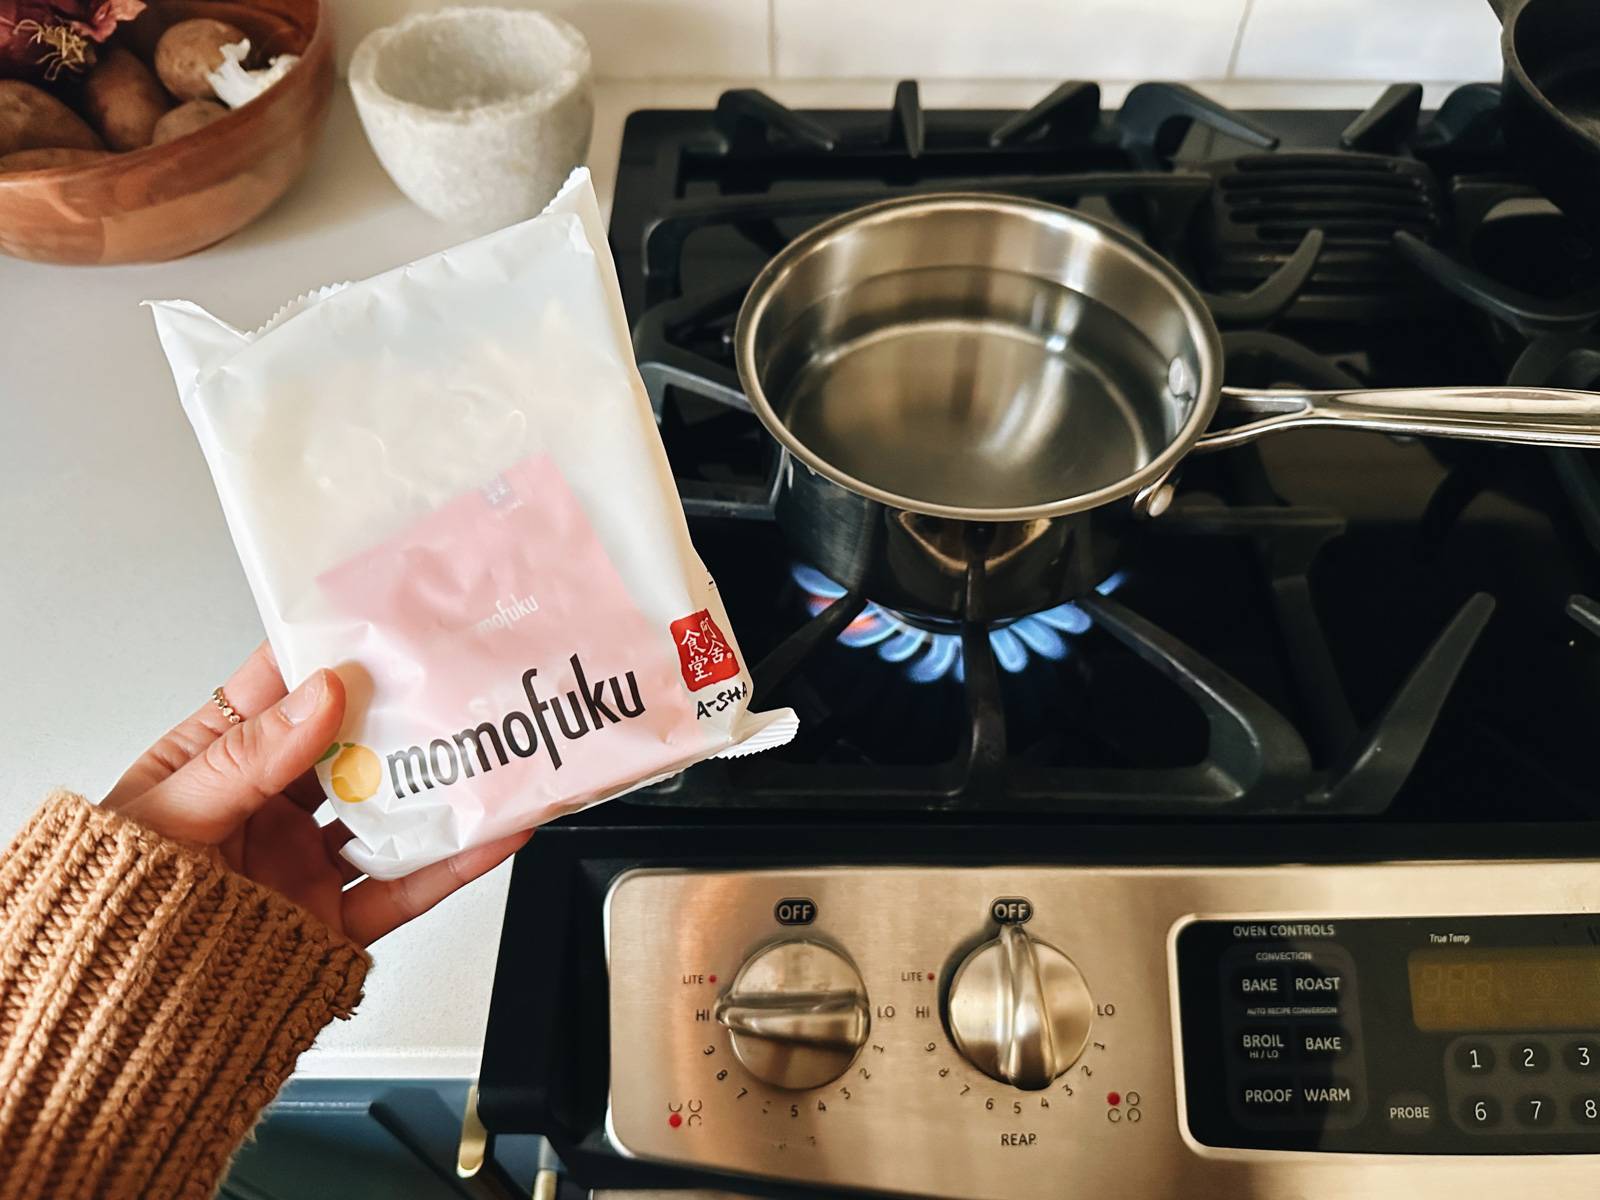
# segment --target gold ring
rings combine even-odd
[[[244,718],[231,704],[227,699],[221,686],[215,688],[212,697],[212,701],[222,713],[230,725],[238,725]]]

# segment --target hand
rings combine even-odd
[[[395,881],[360,880],[360,872],[338,853],[353,835],[339,820],[319,828],[312,815],[325,798],[312,766],[339,734],[345,707],[343,684],[335,673],[320,669],[289,695],[270,649],[263,643],[224,685],[224,695],[245,721],[231,727],[217,705],[207,703],[157,741],[118,781],[102,804],[169,838],[215,848],[229,868],[277,891],[364,947],[420,914],[513,854],[531,835],[525,832],[469,850]]]

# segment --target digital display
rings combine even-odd
[[[1414,1024],[1422,1031],[1439,1032],[1513,1030],[1600,1029],[1600,947],[1573,947],[1482,949],[1438,947],[1414,950],[1407,959]]]

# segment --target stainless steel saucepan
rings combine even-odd
[[[1270,432],[1316,426],[1563,446],[1600,447],[1600,394],[1505,387],[1340,391],[1246,391],[1222,386],[1220,334],[1198,294],[1167,261],[1111,225],[1043,202],[985,194],[940,194],[898,199],[855,210],[809,230],[774,257],[752,285],[738,317],[735,349],[739,375],[753,410],[783,448],[776,515],[797,550],[830,576],[890,607],[935,618],[995,620],[1026,614],[1086,592],[1110,572],[1117,527],[1131,513],[1159,515],[1171,498],[1170,476],[1188,454],[1238,446]],[[1211,430],[1220,409],[1236,423]]]

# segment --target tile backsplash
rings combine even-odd
[[[716,79],[1058,79],[1078,77],[1114,82],[1150,78],[1186,80],[1381,80],[1456,81],[1493,78],[1499,75],[1498,24],[1487,0],[498,0],[503,4],[543,8],[566,16],[588,36],[600,78],[633,80]],[[367,31],[419,10],[443,7],[446,0],[335,0],[343,58]]]

